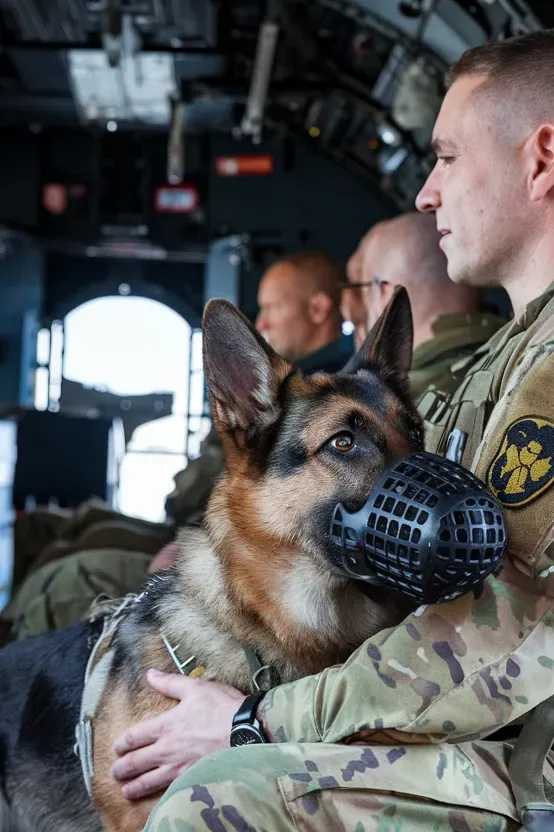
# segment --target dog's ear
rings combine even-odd
[[[272,350],[243,314],[227,300],[215,299],[206,304],[203,319],[203,342],[204,372],[210,398],[214,420],[219,430],[240,430],[249,434],[261,431],[276,421],[280,413],[278,394],[280,386],[293,370],[293,366]]]
[[[350,360],[342,372],[352,374],[364,368],[376,367],[384,375],[406,379],[412,363],[413,337],[413,325],[410,300],[407,292],[404,287],[399,286],[395,291],[389,303],[369,333],[364,343],[358,352]]]

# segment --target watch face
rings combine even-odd
[[[231,747],[245,746],[247,745],[264,743],[265,741],[259,730],[248,724],[244,724],[232,728],[230,738],[230,743]]]

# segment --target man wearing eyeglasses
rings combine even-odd
[[[354,324],[355,345],[359,347],[391,298],[397,285],[405,286],[410,296],[414,326],[414,353],[410,377],[412,394],[417,400],[430,385],[449,393],[456,387],[456,381],[450,370],[455,363],[472,353],[492,336],[505,322],[499,316],[479,311],[479,291],[473,287],[455,284],[448,279],[446,258],[439,247],[440,238],[433,217],[413,212],[375,225],[363,238],[347,265],[347,282],[343,284],[341,307],[344,318]]]

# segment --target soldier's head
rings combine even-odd
[[[441,313],[468,312],[478,307],[478,293],[470,287],[456,285],[448,279],[446,258],[439,247],[440,238],[433,216],[411,212],[395,218],[378,223],[366,234],[349,262],[347,274],[351,286],[343,290],[342,310],[345,316],[354,323],[356,345],[361,344],[386,307],[398,285],[404,286],[409,294],[412,308],[415,346],[432,337],[430,324]]]
[[[340,294],[341,270],[338,264],[324,253],[315,251],[296,254],[278,261],[265,272],[260,283],[258,295],[259,314],[256,323],[257,330],[264,335],[275,350],[291,362],[304,357],[339,337],[341,333]]]
[[[450,84],[435,125],[433,142],[438,161],[416,200],[417,210],[434,213],[441,238],[440,244],[447,257],[449,276],[453,281],[475,285],[502,285],[508,288],[536,254],[552,242],[554,203],[554,30],[531,33],[501,42],[468,50],[452,68]]]

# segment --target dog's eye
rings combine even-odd
[[[347,452],[353,449],[355,445],[353,435],[349,433],[345,432],[337,435],[330,441],[330,445],[336,450],[340,452]]]

